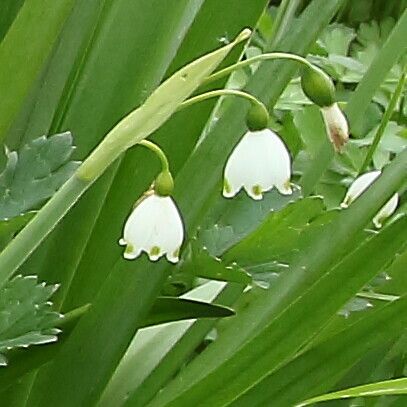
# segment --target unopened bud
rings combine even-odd
[[[168,170],[163,170],[157,177],[154,183],[154,190],[157,195],[162,196],[169,196],[171,195],[174,188],[174,183],[173,178],[171,174]]]
[[[263,104],[255,104],[257,105],[252,105],[247,114],[246,118],[246,122],[247,126],[250,131],[256,131],[263,130],[268,127],[269,118],[269,114],[266,108]]]
[[[331,106],[335,101],[335,88],[331,78],[323,71],[316,67],[306,67],[303,71],[301,77],[301,83],[302,89],[305,94],[312,102],[321,107]]]

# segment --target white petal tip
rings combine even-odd
[[[124,252],[123,255],[124,259],[129,260],[133,260],[139,256],[139,253]]]
[[[344,209],[348,208],[348,204],[344,202],[343,201],[340,205],[341,208]]]
[[[263,192],[265,192],[260,186],[256,185],[255,186],[248,188],[250,187],[245,187],[246,193],[247,191],[248,196],[254,200],[258,201],[263,199]]]
[[[248,196],[254,200],[259,201],[263,199],[263,195],[262,194],[256,195],[257,194],[248,193]]]
[[[223,190],[222,194],[224,198],[225,198],[229,199],[234,197],[236,194],[236,193],[225,191],[227,190]]]
[[[378,219],[373,219],[373,223],[374,225],[377,229],[381,229],[383,225]]]
[[[292,195],[293,191],[292,188],[281,187],[277,187],[278,191],[283,195]]]
[[[179,262],[179,257],[175,257],[169,256],[168,255],[166,256],[168,261],[171,263],[175,264]]]
[[[127,245],[127,242],[122,238],[121,238],[118,243],[120,244],[118,245],[125,246]]]

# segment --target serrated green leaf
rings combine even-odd
[[[263,223],[252,233],[229,250],[224,256],[224,261],[228,264],[233,261],[253,272],[258,273],[271,270],[266,265],[263,270],[258,270],[259,265],[266,264],[270,266],[274,263],[286,263],[298,249],[301,236],[305,229],[309,229],[312,221],[323,213],[324,206],[321,197],[313,197],[299,200],[288,205],[279,211],[270,213]],[[288,264],[283,264],[282,269],[288,268]]]
[[[196,240],[192,240],[189,249],[181,266],[181,271],[195,276],[213,280],[217,280],[240,283],[245,285],[250,284],[252,280],[250,275],[247,273],[236,264],[224,264],[220,258],[211,256],[206,248],[201,248]]]
[[[0,174],[0,219],[7,219],[16,217],[30,210],[35,209],[45,200],[53,195],[58,189],[74,172],[79,167],[79,162],[68,161],[75,148],[72,144],[72,135],[68,132],[48,137],[43,136],[28,143],[17,152],[7,152],[8,159],[5,170]]]
[[[8,365],[7,369],[0,369],[0,391],[14,384],[29,372],[37,369],[52,359],[61,348],[78,321],[89,309],[89,304],[81,307],[64,314],[62,319],[59,319],[56,323],[56,327],[61,329],[57,342],[53,341],[47,343],[42,346],[37,346],[25,348],[16,348],[7,353]],[[3,356],[0,353],[0,366],[1,362]]]
[[[275,189],[265,194],[261,202],[257,202],[250,198],[242,191],[232,200],[225,200],[219,193],[213,201],[211,209],[206,217],[205,222],[198,234],[198,239],[202,246],[205,246],[210,254],[216,256],[220,255],[237,242],[245,237],[257,228],[268,214],[272,211],[277,211],[284,207],[290,203],[296,201],[301,195],[301,191],[294,187],[294,194],[287,196],[283,196]]]
[[[353,29],[342,24],[332,24],[323,32],[318,42],[321,47],[329,54],[344,55],[344,56],[348,55],[349,47],[352,41],[355,39],[356,35],[355,31]]]
[[[42,344],[52,342],[57,340],[56,334],[60,331],[55,328],[61,317],[59,313],[52,311],[51,304],[48,300],[59,286],[53,285],[38,284],[37,277],[33,276],[21,277],[23,276],[17,276],[1,288],[0,293],[0,352],[8,351],[18,347],[27,347],[31,345]]]

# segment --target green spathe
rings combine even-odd
[[[320,69],[316,67],[307,67],[303,69],[301,77],[301,83],[302,89],[305,94],[312,102],[321,107],[325,107],[330,106],[335,103],[335,88],[333,83],[331,79],[325,72]]]

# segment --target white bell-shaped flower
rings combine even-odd
[[[134,259],[140,255],[142,251],[146,252],[152,261],[156,261],[165,254],[168,260],[173,263],[179,262],[179,253],[184,237],[184,232],[183,223],[177,207],[173,200],[170,196],[160,196],[154,193],[147,193],[135,206],[124,227],[123,238],[119,240],[120,245],[126,246],[124,253],[124,258],[129,259]]]
[[[321,110],[324,120],[327,129],[328,135],[336,151],[340,152],[349,139],[349,128],[347,120],[344,114],[336,102],[331,105],[326,107],[322,107]]]
[[[289,153],[284,143],[270,128],[257,131],[248,131],[234,149],[228,159],[224,173],[224,186],[223,193],[224,197],[229,198],[234,197],[243,187],[251,198],[259,201],[263,196],[263,192],[271,190],[275,186],[281,194],[288,195],[292,193],[290,181],[291,175],[291,162]]]
[[[347,192],[343,202],[341,204],[341,208],[346,208],[362,194],[381,174],[381,171],[377,170],[363,174],[354,180]],[[399,197],[398,193],[395,193],[390,199],[380,210],[376,215],[373,220],[373,222],[376,228],[382,228],[382,221],[389,217],[394,213],[397,208]]]

